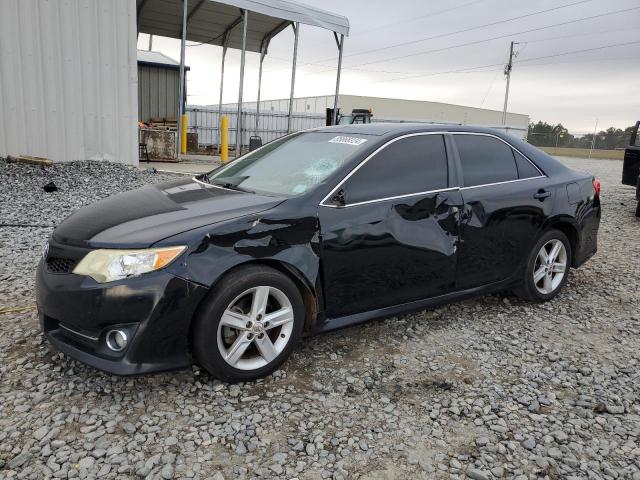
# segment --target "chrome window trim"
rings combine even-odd
[[[416,196],[442,192],[455,191],[460,190],[460,187],[448,187],[450,188],[432,190],[423,192],[419,192],[410,194],[405,194],[397,196],[389,197],[353,203],[346,205],[320,204],[320,206],[331,208],[346,208],[368,204],[382,202],[386,201],[412,197]]]
[[[457,190],[460,187],[452,187],[444,189],[440,189],[424,192],[420,192],[371,200],[344,205],[339,205],[325,204],[326,201],[331,198],[336,191],[340,189],[343,184],[372,158],[381,151],[391,144],[403,139],[416,136],[437,135],[445,135],[450,132],[442,131],[436,131],[432,132],[416,132],[402,135],[394,138],[382,145],[364,159],[353,169],[323,198],[318,205],[331,208],[344,208],[366,204],[380,202],[393,199],[396,199],[443,191]]]
[[[460,190],[464,190],[484,187],[500,185],[531,180],[535,179],[546,178],[546,175],[539,175],[539,176],[520,179],[511,180],[484,184],[470,186],[464,187],[460,187]]]
[[[465,135],[486,136],[494,138],[503,142],[522,156],[541,174],[537,177],[530,177],[523,179],[516,179],[519,180],[525,180],[531,178],[540,178],[540,176],[545,177],[546,175],[540,169],[528,156],[523,153],[517,148],[507,141],[495,135],[490,133],[478,132],[449,132],[450,134],[455,135]],[[497,182],[494,184],[500,183],[504,183],[502,182]],[[470,188],[468,187],[460,187],[463,188]],[[487,185],[493,185],[491,184],[484,184]]]

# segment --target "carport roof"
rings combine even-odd
[[[249,11],[246,50],[260,52],[264,38],[268,40],[294,22],[320,27],[341,34],[348,35],[349,23],[346,17],[288,0],[188,0],[188,7],[186,40],[222,46],[226,33],[228,37],[228,47],[238,49],[242,48],[242,28],[233,28],[242,24],[242,10]],[[182,0],[137,0],[137,19],[139,32],[178,39],[182,37]]]

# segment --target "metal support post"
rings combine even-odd
[[[295,79],[297,59],[297,54],[299,34],[299,24],[300,23],[296,22],[291,24],[294,31],[294,42],[293,61],[292,66],[291,85],[289,103],[288,117],[287,126],[287,132],[291,134],[292,128],[293,102],[294,95]]]
[[[184,99],[185,85],[185,52],[187,28],[187,22],[188,0],[183,0],[182,36],[181,43],[180,69],[179,88],[179,112],[177,126],[176,149],[176,157],[179,158],[182,146],[181,144],[182,138],[182,117],[185,111]]]
[[[336,87],[334,100],[333,117],[333,125],[337,124],[338,117],[339,99],[339,92],[341,72],[343,51],[344,38],[344,34],[341,34],[339,41],[337,35],[334,31],[334,36],[339,52],[337,72],[336,83]]]
[[[261,46],[260,58],[259,71],[258,86],[256,108],[255,129],[254,135],[258,136],[259,120],[260,110],[261,88],[261,84],[263,68],[263,62],[267,51],[268,39],[265,43],[265,40]]]
[[[216,142],[218,146],[218,153],[221,154],[221,138],[220,131],[221,133],[222,110],[223,93],[224,79],[224,71],[227,48],[228,43],[226,37],[223,46],[222,59],[220,77],[220,87],[219,98],[218,115],[217,120],[218,126],[216,136]]]
[[[241,57],[238,101],[237,110],[236,135],[236,144],[235,159],[240,155],[240,150],[242,143],[242,103],[243,91],[244,71],[245,63],[246,43],[248,20],[248,11],[243,9],[243,25],[242,46]]]

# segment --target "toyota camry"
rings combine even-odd
[[[125,375],[183,368],[197,362],[214,376],[229,382],[248,381],[268,374],[282,364],[303,337],[375,319],[394,316],[475,295],[509,290],[530,301],[547,301],[559,294],[572,268],[578,268],[596,252],[600,214],[600,183],[592,175],[571,170],[526,142],[492,129],[445,125],[375,123],[327,127],[287,135],[206,174],[118,194],[77,211],[58,226],[49,239],[37,271],[37,301],[43,333],[52,345],[71,357],[108,372]]]

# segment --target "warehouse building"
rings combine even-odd
[[[374,121],[409,122],[432,122],[455,123],[467,125],[479,125],[503,129],[514,135],[524,138],[527,132],[529,121],[529,115],[507,112],[506,127],[502,126],[502,111],[436,102],[428,101],[373,97],[339,94],[340,113],[348,113],[355,109],[372,109]],[[302,97],[294,99],[294,112],[325,117],[327,108],[333,107],[333,94],[323,96]],[[285,112],[288,107],[288,99],[260,101],[260,112]],[[245,102],[245,108],[255,110],[256,106],[255,102]]]
[[[529,115],[507,112],[506,125],[502,125],[502,111],[436,102],[339,94],[340,113],[348,114],[354,109],[371,109],[374,122],[408,122],[447,123],[484,126],[498,129],[520,138],[526,138],[529,121]],[[264,144],[287,133],[288,129],[288,117],[289,99],[261,100],[258,113],[255,101],[243,102],[243,116],[244,118],[241,145],[249,145],[251,136],[259,136]],[[328,107],[333,109],[334,95],[293,98],[291,130],[296,131],[318,127],[326,125]],[[217,144],[218,138],[218,105],[209,105],[205,106],[189,105],[186,110],[189,118],[189,131],[197,134],[198,142],[202,147]],[[223,104],[221,112],[230,119],[230,124],[234,126],[237,115],[237,103]],[[235,129],[230,128],[231,144],[235,143]]]

